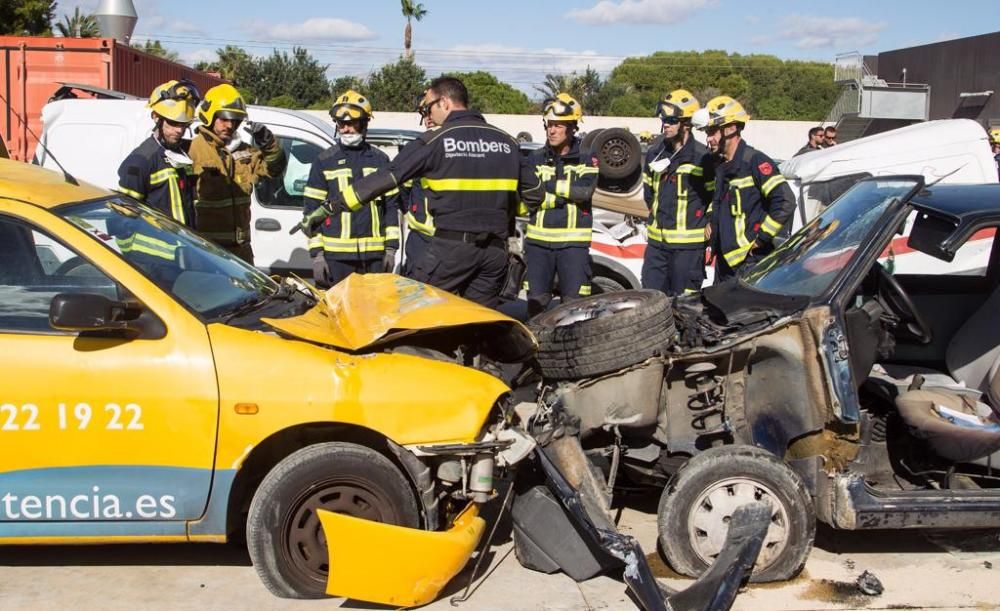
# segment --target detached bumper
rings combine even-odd
[[[399,607],[419,606],[432,602],[444,587],[464,566],[476,548],[485,528],[485,521],[479,517],[477,505],[470,504],[456,519],[449,531],[435,532],[389,525],[320,510],[319,517],[327,541],[329,557],[329,578],[326,592],[331,595]]]

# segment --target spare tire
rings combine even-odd
[[[663,292],[652,290],[629,290],[578,299],[538,315],[527,323],[539,342],[537,361],[543,377],[554,380],[592,377],[619,370],[644,361],[651,357],[664,354],[674,341],[676,334],[670,300]]]
[[[642,151],[638,139],[629,130],[622,128],[601,129],[589,144],[589,152],[598,158],[599,163],[600,175],[609,179],[624,179],[634,174],[641,167],[642,159]]]

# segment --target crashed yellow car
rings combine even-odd
[[[497,364],[531,357],[534,338],[518,322],[427,286],[390,275],[354,276],[325,295],[294,279],[276,282],[189,230],[126,197],[85,185],[60,174],[0,159],[0,434],[0,544],[27,544],[199,541],[223,542],[245,528],[250,555],[266,587],[278,596],[308,598],[334,594],[399,606],[428,603],[471,556],[485,528],[477,506],[494,495],[493,472],[531,452],[530,440],[510,426],[509,387],[495,375]],[[384,557],[371,559],[390,569],[374,578],[354,575],[352,546]]]

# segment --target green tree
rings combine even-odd
[[[297,100],[289,94],[283,94],[272,98],[267,101],[265,105],[280,108],[295,109],[299,107]]]
[[[198,62],[195,67],[199,70],[218,73],[224,79],[232,82],[239,87],[241,83],[241,78],[246,77],[253,63],[253,58],[243,49],[234,45],[229,45],[216,50],[217,59],[212,62]]]
[[[568,93],[580,102],[586,114],[595,115],[607,114],[613,99],[624,91],[624,86],[608,86],[596,70],[588,66],[581,75],[574,71],[568,74],[547,74],[545,80],[541,86],[535,86],[536,90],[546,98],[554,97],[559,93],[564,92]]]
[[[176,52],[165,48],[159,40],[146,40],[142,45],[138,45],[136,48],[146,53],[172,61],[178,61],[179,57]]]
[[[274,50],[271,56],[255,59],[246,65],[238,67],[236,74],[239,86],[250,92],[249,101],[256,103],[266,103],[280,96],[290,96],[294,103],[294,108],[304,108],[328,99],[330,94],[329,83],[325,75],[328,65],[321,65],[306,49],[295,47],[291,54]]]
[[[76,7],[72,16],[65,15],[62,22],[56,23],[55,28],[62,37],[92,38],[100,36],[100,30],[97,22],[94,16],[90,14],[81,13],[80,8]]]
[[[44,36],[51,35],[51,24],[55,17],[56,2],[51,0],[1,0],[0,5],[0,35],[15,35]]]
[[[352,75],[347,75],[339,77],[331,82],[331,91],[334,96],[339,95],[349,90],[353,90],[365,95],[366,86],[363,79]]]
[[[403,15],[407,21],[404,31],[404,57],[412,59],[413,55],[411,47],[412,37],[412,29],[411,20],[421,21],[427,15],[428,11],[424,8],[423,4],[415,3],[411,0],[401,0],[401,10]]]
[[[470,99],[470,107],[483,113],[524,114],[531,112],[532,108],[532,103],[524,93],[508,84],[500,81],[493,75],[484,71],[451,73],[447,75],[462,80],[468,90]]]
[[[367,88],[368,94],[376,110],[381,110],[395,112],[412,112],[420,96],[426,89],[426,72],[411,59],[401,58],[396,62],[384,65],[376,72],[370,75],[367,80]]]

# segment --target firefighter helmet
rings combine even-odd
[[[188,124],[194,120],[195,111],[200,99],[200,94],[196,86],[186,79],[169,81],[158,86],[152,91],[147,105],[156,115],[172,122]]]
[[[663,120],[670,118],[685,119],[691,119],[695,112],[701,108],[700,104],[693,94],[686,90],[682,89],[678,89],[671,92],[665,96],[658,102],[656,110],[656,116]]]
[[[235,87],[229,84],[220,84],[208,90],[198,109],[198,117],[205,126],[211,127],[216,118],[235,120],[244,120],[247,116],[246,106],[240,94]]]
[[[333,106],[330,111],[331,117],[336,121],[367,121],[373,119],[373,108],[368,98],[353,90],[349,90],[336,98]]]
[[[990,136],[991,143],[1000,144],[1000,127],[992,127],[989,134]]]
[[[741,104],[734,99],[728,96],[717,96],[707,103],[704,110],[707,112],[699,118],[697,127],[700,129],[705,129],[709,127],[719,127],[735,123],[745,124],[749,121],[750,117]]]
[[[543,121],[574,122],[581,121],[583,117],[583,109],[579,102],[567,93],[560,93],[554,98],[546,99],[543,104]]]

